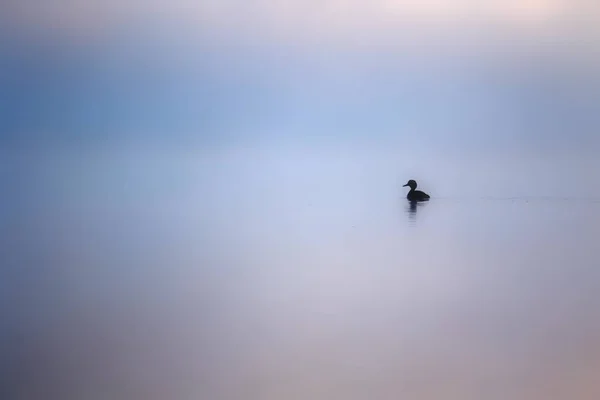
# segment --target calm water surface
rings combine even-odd
[[[3,323],[0,330],[3,376],[11,399],[325,399],[571,399],[600,399],[600,178],[597,158],[558,152],[509,151],[478,155],[410,153],[397,146],[341,145],[264,145],[174,149],[127,145],[83,148],[22,149],[7,155],[4,171],[15,194],[3,200],[1,287]],[[429,203],[410,207],[400,186],[413,177],[433,197]]]

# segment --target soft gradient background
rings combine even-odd
[[[540,0],[501,1],[435,0],[142,1],[4,0],[0,6],[0,385],[5,399],[109,399],[113,400],[214,399],[452,399],[595,400],[600,398],[600,134],[600,7],[592,1]],[[406,203],[402,184],[412,177],[433,199],[413,209]]]

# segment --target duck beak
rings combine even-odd
[[[401,187],[405,187],[408,186],[408,183],[404,185]]]

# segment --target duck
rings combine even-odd
[[[427,201],[430,199],[430,196],[422,191],[418,190],[414,190],[417,188],[417,183],[416,181],[411,179],[404,185],[402,186],[404,187],[408,186],[411,190],[409,191],[407,195],[407,199],[412,202]]]

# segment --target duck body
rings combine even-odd
[[[407,195],[407,199],[410,201],[427,201],[431,198],[430,197],[429,195],[421,191],[417,190],[411,190]]]
[[[416,181],[412,180],[409,180],[403,187],[409,186],[411,190],[409,191],[407,195],[407,199],[412,202],[428,201],[431,197],[426,193],[422,191],[418,190],[416,190],[417,185]]]

